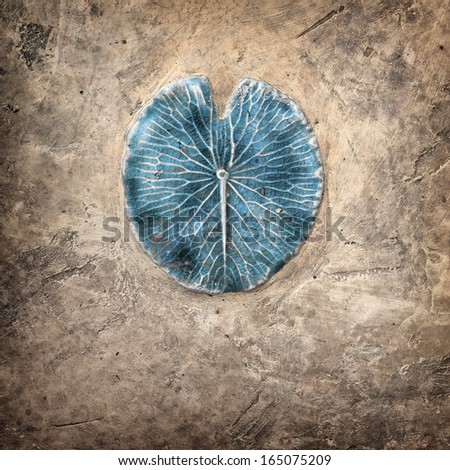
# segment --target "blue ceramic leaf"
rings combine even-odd
[[[127,136],[128,149],[124,165],[124,179],[128,212],[141,243],[153,260],[185,287],[209,293],[249,290],[264,282],[295,254],[308,235],[322,197],[322,164],[316,140],[302,112],[294,101],[265,82],[248,79],[242,81],[235,92],[223,118],[218,118],[209,83],[205,77],[195,77],[174,83],[163,88],[143,110]]]

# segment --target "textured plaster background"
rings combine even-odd
[[[2,147],[1,154],[2,287],[0,397],[0,446],[11,448],[448,448],[450,435],[449,378],[450,361],[449,194],[449,67],[448,2],[439,0],[331,0],[223,0],[1,1],[2,51],[0,66]],[[246,76],[265,80],[298,100],[317,134],[325,163],[326,189],[318,223],[302,251],[267,284],[253,292],[212,297],[190,292],[174,283],[141,252],[133,238],[105,243],[104,217],[124,217],[121,172],[124,132],[138,109],[165,83],[194,74],[207,75],[222,108],[237,83]],[[340,237],[327,228],[336,221]]]

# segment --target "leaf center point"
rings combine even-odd
[[[221,168],[217,170],[216,174],[219,180],[225,180],[225,181],[229,178],[229,174],[225,169]]]

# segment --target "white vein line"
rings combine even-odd
[[[199,131],[196,125],[194,125],[194,129],[195,128],[197,133],[206,147],[210,149],[211,155],[214,159],[213,151],[211,147],[207,144],[203,137],[203,136]],[[201,120],[206,129],[207,129],[206,125],[205,125],[198,100],[197,99],[198,110]],[[190,102],[195,106],[194,102],[191,96],[189,88],[185,88],[188,95]],[[189,106],[188,110],[191,116],[193,124],[195,121],[192,111],[192,108],[190,107]],[[193,91],[196,98],[198,98],[197,94]]]
[[[165,113],[160,107],[158,110],[161,114],[168,116],[180,124],[181,128],[178,128],[172,124],[172,127],[181,131],[187,136],[190,141],[194,146],[190,146],[183,142],[183,144],[191,148],[195,148],[198,154],[206,161],[210,167],[210,169],[214,169],[212,162],[206,157],[196,145],[191,135],[187,131],[184,126],[179,120],[175,118],[172,113],[172,109],[168,107],[168,102],[166,107],[170,114]],[[186,108],[176,96],[177,95],[173,95],[177,100],[183,108],[184,107],[191,114],[192,122],[188,119],[179,111],[178,107],[171,99],[169,95],[164,97],[164,100],[170,100],[173,107],[177,113],[180,117],[182,119],[193,127],[205,146],[205,147],[209,149],[208,145],[206,143],[195,125],[193,125],[193,118],[192,113],[189,108]],[[174,138],[167,130],[160,126],[170,137]],[[150,121],[157,125],[156,121]],[[165,119],[159,118],[163,120]]]
[[[176,174],[189,174],[207,176],[211,176],[211,174],[210,173],[206,173],[202,171],[191,170],[180,164],[166,162],[162,162],[158,160],[159,164],[160,165],[164,167],[162,168],[157,169],[156,167],[155,172],[162,171],[162,172],[167,171],[168,168],[181,168],[185,171],[181,172],[177,172]]]
[[[238,99],[234,104],[232,110],[231,108],[229,116],[231,135],[232,149],[231,158],[229,164],[229,168],[233,165],[235,144],[235,139],[234,132],[235,126],[232,121],[233,111],[235,110],[238,103]],[[238,117],[236,121],[236,126],[237,126],[241,119],[243,109],[246,104],[247,101],[251,101],[251,94],[249,91],[240,105]]]
[[[222,247],[223,255],[224,271],[226,267],[226,253],[227,231],[227,178],[220,178],[220,193],[221,215],[222,237]]]
[[[280,222],[284,222],[288,226],[288,221],[282,218],[282,216],[273,211],[269,208],[255,201],[249,201],[245,203],[247,208],[252,215],[256,218],[256,217],[253,213],[250,208],[250,204],[256,205],[265,211],[267,211],[277,217]],[[288,233],[293,236],[295,236],[295,232],[288,229],[288,227],[284,225],[283,229]],[[239,197],[244,201],[243,197],[239,193],[236,188],[235,189],[230,182],[230,186]],[[267,220],[278,228],[280,227],[275,221],[268,219],[265,216],[263,220]],[[274,234],[277,238],[284,242],[283,238],[275,231]],[[270,201],[271,204],[278,205],[279,207],[283,207],[284,212],[285,208],[274,202]]]
[[[237,184],[265,199],[269,204],[273,204],[277,206],[284,211],[285,207],[284,206],[268,198],[257,191],[246,185],[237,181],[233,182]],[[302,204],[303,200],[297,200],[289,198],[284,198],[283,196],[283,200],[286,200],[297,203],[300,207],[301,206],[303,205],[303,209],[310,210],[310,208]],[[272,212],[271,210],[260,204],[255,201],[248,201],[250,202],[260,206],[263,208]],[[280,215],[273,212],[275,214],[281,219],[282,219]],[[230,187],[233,187],[230,181]]]
[[[289,118],[290,116],[286,117],[284,116],[288,113],[287,109],[282,115],[284,119],[280,119],[280,113],[274,112],[270,120],[261,128],[257,125],[249,145],[252,143],[255,143],[254,138],[259,132],[263,133],[267,138],[267,134],[265,131],[276,117],[279,120],[273,129],[269,133],[269,134],[276,130],[280,123]],[[264,113],[259,120],[259,124],[263,121],[270,112],[270,106],[275,99],[275,97],[271,97],[271,101],[263,103],[255,115],[251,122],[253,122],[260,111],[264,108]],[[243,131],[239,140],[236,144],[236,147],[242,139],[248,126],[250,123],[245,119],[246,123]],[[242,158],[243,154],[247,148],[242,152],[240,154],[238,159]],[[252,103],[247,113],[249,114],[254,103]],[[259,98],[255,103],[255,104],[259,102]],[[277,106],[281,103],[277,102]],[[264,95],[261,93],[260,97]],[[258,143],[261,139],[257,141]],[[240,121],[240,117],[238,121]]]
[[[245,200],[233,186],[230,182],[230,186],[235,193],[243,202],[246,206],[249,212],[253,217],[256,221],[259,226],[264,230],[265,229],[263,225],[261,224],[260,220],[253,212]],[[280,248],[275,244],[267,237],[264,237],[270,244],[279,251],[281,252]],[[238,212],[239,211],[235,210],[238,214],[243,222],[247,227],[249,230],[250,233],[251,231],[250,229],[242,217]],[[275,232],[274,233],[276,237],[283,242],[285,241]]]
[[[262,148],[254,155],[252,155],[252,158],[261,157],[268,157],[274,154],[278,154],[285,148],[290,148],[295,151],[296,150],[293,146],[293,143],[288,145],[284,145],[282,150],[279,148],[267,153],[263,153],[265,149],[274,144],[274,140],[269,140],[271,141]],[[296,160],[296,162],[303,161],[307,160],[307,159],[312,157],[315,153],[316,148],[310,147],[307,151],[301,152],[295,152],[287,155],[283,154],[273,159],[275,161],[282,158],[295,157],[305,155],[312,153],[312,154],[304,159]],[[243,160],[235,167],[235,171],[243,165],[249,161],[247,160]],[[283,143],[283,141],[279,141],[279,145]],[[240,157],[243,155],[241,153]]]
[[[198,254],[201,254],[206,243],[208,243],[208,239],[210,234],[214,231],[215,227],[216,226],[212,226],[209,232],[204,236],[204,240],[202,244],[200,246],[196,246],[193,250],[198,251]],[[215,247],[220,241],[221,240],[216,240],[218,241],[214,242],[210,250],[203,260],[201,264],[198,265],[198,270],[200,271],[208,260],[211,254]],[[190,276],[189,278],[191,279],[197,275],[193,272]],[[214,208],[215,210],[219,205],[220,204],[216,204]],[[210,216],[209,214],[208,217]]]
[[[220,241],[221,240],[217,240],[217,241],[213,243],[208,253],[198,269],[199,273],[202,270],[205,264],[209,259],[212,253],[217,245]],[[205,238],[205,240],[201,246],[199,253],[200,252],[201,252],[206,242],[208,237],[214,229],[214,226],[210,231]],[[207,275],[209,280],[210,273],[212,272],[212,268],[208,271]],[[203,274],[202,276],[202,281],[200,282],[203,282],[204,276]],[[217,256],[216,259],[218,258]]]
[[[204,200],[197,209],[193,215],[186,224],[187,227],[195,218],[202,208],[212,196],[216,190],[218,188],[214,187],[207,197]],[[202,222],[197,230],[195,230],[193,234],[196,236],[200,230],[204,225],[206,221],[210,216],[212,212],[213,211],[211,211]],[[213,209],[214,210],[217,208],[218,204],[216,204]]]
[[[236,144],[236,146],[239,144],[246,130],[256,119],[261,112],[264,114],[259,118],[258,124],[261,124],[266,117],[271,111],[266,108],[270,106],[267,102],[263,102],[263,103],[250,121],[246,125],[243,132],[242,136]],[[260,130],[258,126],[256,126],[254,131],[247,145],[244,150],[240,152],[238,159],[235,160],[234,163],[236,165],[238,161],[242,159],[244,154],[250,147],[256,143],[261,141],[261,139],[257,141],[254,140],[255,136],[257,135]],[[255,104],[259,102],[259,98],[255,103]],[[262,92],[260,97],[264,96]],[[267,138],[267,133],[266,136]]]
[[[206,277],[207,278],[209,284],[209,280],[211,277],[211,275],[214,271],[214,266],[216,265],[217,261],[220,257],[218,256],[217,255],[211,265],[211,268],[210,268]],[[219,242],[219,240],[217,240],[217,241],[211,248],[211,249],[208,254],[208,258],[210,256],[213,250]]]
[[[201,111],[201,106],[199,100],[199,93],[195,91],[196,89],[197,90],[201,93],[203,100],[204,104],[208,107],[205,97],[201,88],[199,87],[194,90],[196,98],[197,105],[198,107],[201,120],[206,130],[207,129],[208,131],[208,127],[205,122],[203,118],[203,114],[199,111]],[[214,150],[213,151],[212,130],[212,106],[209,106],[210,112],[210,124],[209,128],[210,144],[208,148],[209,148],[216,168],[218,167],[215,157]]]
[[[247,248],[249,253],[252,257],[255,263],[254,267],[256,271],[258,271],[257,266],[261,265],[260,264],[257,259],[254,253],[255,252],[256,252],[267,261],[270,266],[271,262],[260,250],[251,249],[245,239],[235,227],[235,231],[237,235],[238,235],[242,242]],[[240,252],[239,251],[236,245],[232,239],[232,244],[236,250],[236,251]],[[265,272],[262,270],[260,270],[260,274],[262,274]]]
[[[317,170],[317,162],[313,164],[308,164],[303,162],[299,162],[293,161],[289,167],[289,168],[292,172],[295,170],[304,171],[304,169],[309,168],[316,168]],[[273,165],[272,164],[271,166],[270,161],[266,166],[267,169],[279,171],[279,169],[285,167],[285,164]]]
[[[242,261],[246,272],[247,274],[247,278],[251,278],[251,274],[248,267],[249,265],[243,256],[239,249],[237,249],[236,244],[235,246],[234,241],[232,241],[232,244],[235,248],[237,254],[238,254]],[[233,260],[236,267],[241,277],[241,274],[237,264],[236,261]]]
[[[279,192],[283,192],[284,190],[277,188],[272,185],[277,184],[281,184],[286,183],[286,179],[268,179],[262,180],[257,177],[233,176],[233,180],[241,180],[239,179],[254,181],[262,185],[266,188]],[[300,189],[303,191],[317,192],[317,188],[312,188],[309,186],[304,186],[307,184],[306,182],[302,183],[288,182],[292,189]]]
[[[182,163],[188,163],[187,161],[168,154],[153,155],[147,154],[142,154],[138,156],[141,160],[145,159],[149,163],[137,162],[134,166],[141,165],[145,167],[145,165],[150,166],[155,169],[155,173],[159,170],[165,170],[160,168],[161,165],[168,167],[172,165],[176,165],[183,168],[188,172],[191,172],[207,176],[211,176],[211,172],[206,173],[205,171],[197,171],[190,168],[185,167]],[[178,163],[168,161],[169,159],[173,160]]]
[[[225,279],[225,284],[226,282],[226,278],[228,277],[234,279],[235,283],[245,284],[244,283],[245,279],[243,277],[240,269],[235,260],[231,257],[230,256],[230,260],[234,265],[236,269],[235,271],[237,275],[237,278],[234,274],[232,270],[231,273],[234,275],[232,276],[226,276]]]
[[[230,116],[232,116],[233,112],[236,108],[239,103],[239,113],[236,122],[236,124],[240,122],[242,115],[242,111],[247,102],[251,100],[251,94],[252,93],[248,92],[247,93],[241,103],[239,97],[236,100],[231,110],[230,111]]]
[[[261,142],[265,141],[270,133],[263,132],[259,128],[254,135],[255,136],[259,133],[263,136],[257,140],[252,140],[247,146],[245,150],[240,153],[240,159],[242,159],[244,155],[251,147]],[[303,128],[298,131],[294,136],[287,136],[280,140],[279,136],[269,143],[271,146],[274,142],[281,143],[285,141],[290,141],[299,134],[303,134],[305,129]],[[307,140],[312,136],[307,135],[301,138],[293,140],[289,146],[294,150],[303,147],[300,145],[294,148],[294,144]],[[259,155],[263,156],[267,156],[269,154],[261,154],[262,150],[267,147],[267,145],[256,154],[250,157],[254,157]],[[244,159],[242,163],[245,163],[246,159]],[[295,122],[290,125],[298,124]],[[271,152],[271,153],[280,152],[278,151]],[[282,132],[286,132],[284,129]]]
[[[172,208],[168,209],[164,212],[159,215],[162,215],[168,212],[173,212],[180,209],[193,197],[198,193],[202,191],[213,184],[213,182],[212,182],[207,185],[200,188],[189,195],[181,202],[176,206]],[[159,199],[158,202],[164,201],[167,199],[173,199],[173,194]],[[149,204],[153,203],[155,201],[149,201],[148,203],[141,207],[144,207]],[[157,206],[156,209],[160,210],[161,206]],[[139,196],[144,198],[144,195]]]
[[[219,123],[216,119],[216,125],[213,124],[213,104],[214,103],[210,102],[210,130],[210,142],[212,150],[212,153],[215,165],[216,165],[216,169],[218,168],[218,164],[216,160],[214,148],[213,129],[213,127],[218,128],[219,127]],[[203,90],[201,90],[203,98],[206,105],[206,100],[203,93]]]
[[[272,112],[273,112],[273,116],[269,120],[264,123],[263,127],[259,128],[259,131],[264,132],[265,132],[267,128],[271,125],[273,120],[277,118],[283,118],[279,121],[281,122],[285,119],[283,119],[289,112],[289,110],[285,110],[284,112],[279,112],[279,108],[281,108],[281,104],[278,100],[276,104]],[[270,106],[274,101],[276,101],[275,97],[272,97],[272,99],[269,103]],[[278,125],[279,124],[277,124],[274,129],[276,129]]]
[[[246,133],[248,126],[252,123],[253,123],[256,117],[262,108],[260,107],[256,113],[250,121],[249,122],[248,117],[252,115],[252,108],[258,104],[263,96],[263,93],[261,92],[256,100],[257,101],[251,101],[249,107],[247,111],[247,115],[245,119],[245,124],[240,136],[239,140],[235,143],[236,148],[237,147]],[[231,164],[230,162],[230,166],[231,168]]]
[[[207,171],[211,171],[213,167],[208,167],[201,163],[192,159],[189,155],[180,148],[166,143],[165,145],[156,143],[154,143],[149,145],[151,146],[155,146],[159,147],[168,148],[180,153],[181,154],[186,157],[186,159],[193,163],[195,165],[197,165],[207,170]],[[140,142],[147,151],[148,148],[144,147],[150,144],[145,141],[140,141]],[[162,155],[169,157],[172,157],[168,154],[161,152]]]
[[[180,100],[176,94],[171,94],[173,95],[166,95],[167,99],[171,100],[172,97],[177,100],[180,105],[190,114],[192,119],[192,123],[182,114],[179,112],[178,108],[172,100],[172,105],[175,105],[175,109],[181,117],[184,120],[190,124],[191,124],[195,121],[192,113],[192,109],[190,107],[186,107]],[[200,139],[203,143],[205,147],[209,149],[209,147],[200,133],[197,127],[198,126],[192,125]],[[186,88],[186,91],[188,95],[190,103],[193,103],[192,99],[190,95],[189,90],[190,89]],[[211,156],[213,156],[212,153]]]
[[[189,145],[183,141],[183,145],[187,147],[195,150],[209,165],[210,169],[215,169],[210,160],[206,159],[206,157],[195,144],[195,143],[190,134],[186,130],[181,122],[173,116],[172,111],[173,110],[169,110],[170,114],[166,113],[162,110],[159,110],[161,115],[162,114],[169,117],[179,124],[181,127],[177,127],[172,124],[159,116],[158,117],[162,120],[176,129],[183,132],[188,138],[193,145]],[[213,153],[210,147],[205,144],[207,143],[203,141],[208,149],[209,148],[214,159]],[[190,122],[182,115],[177,111],[186,122]],[[175,138],[169,133],[168,133],[170,137]],[[151,121],[152,123],[156,123],[156,121]],[[204,122],[203,119],[202,117],[202,122]],[[196,133],[201,135],[198,132]]]
[[[230,136],[231,150],[231,155],[229,163],[229,167],[233,166],[233,162],[235,154],[235,150],[234,133],[234,129],[231,118],[231,114],[230,112],[229,119]]]
[[[135,176],[135,178],[144,178],[148,181],[158,184],[159,183],[180,181],[185,183],[176,187],[178,188],[192,184],[205,182],[211,180],[211,178],[207,178],[188,181],[184,178],[176,178],[170,177],[166,178],[163,171],[159,179],[155,178],[148,178],[140,174]],[[152,170],[147,170],[139,169],[139,173],[149,174],[153,174],[158,171]],[[173,185],[168,188],[173,189]],[[157,186],[160,187],[162,186]]]
[[[273,211],[269,208],[255,201],[248,201],[247,206],[247,208],[250,208],[248,204],[252,204],[257,206],[261,208],[265,211],[267,211],[272,214],[278,218],[280,222],[283,222],[287,224],[287,220],[283,219],[283,217],[279,214]],[[264,219],[264,220],[268,220],[269,224],[273,224],[274,225],[278,228],[280,227],[275,221],[265,218]],[[283,227],[284,230],[290,234],[290,235],[295,236],[295,232],[288,230],[287,227]],[[280,206],[278,207],[284,207],[274,202],[273,201],[273,204]],[[283,211],[286,212],[285,207],[284,208]],[[279,237],[277,237],[281,239],[283,238]],[[272,204],[272,203],[271,201],[270,204]],[[277,235],[276,232],[275,235]],[[236,193],[236,188],[235,191]]]

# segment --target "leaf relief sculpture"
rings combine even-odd
[[[302,111],[293,100],[265,82],[251,79],[242,80],[234,93],[223,117],[218,117],[209,82],[205,77],[194,77],[173,83],[160,90],[142,111],[127,134],[127,151],[124,163],[124,179],[127,209],[135,234],[146,251],[156,263],[182,285],[195,290],[210,293],[250,290],[267,280],[296,253],[309,234],[322,197],[323,170],[318,145]]]

